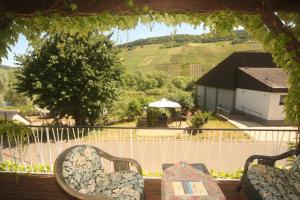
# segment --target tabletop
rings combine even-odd
[[[195,168],[188,164],[189,163],[181,162],[174,165],[168,167],[164,170],[163,175],[161,188],[162,190],[162,200],[227,200],[219,187],[217,183],[210,174],[205,171]],[[187,194],[175,195],[175,189],[176,185],[180,184],[181,182],[183,186],[185,186],[187,182],[189,186],[194,183],[199,183],[200,186],[204,186],[204,192],[201,192],[201,195]],[[186,189],[186,187],[182,188]]]

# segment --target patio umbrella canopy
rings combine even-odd
[[[149,103],[149,107],[162,108],[181,108],[181,105],[179,103],[167,100],[167,99],[164,98],[159,101],[157,101]]]

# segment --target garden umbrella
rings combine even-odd
[[[167,99],[164,98],[159,101],[157,101],[149,103],[149,107],[162,108],[181,108],[181,105],[179,103],[167,100]]]

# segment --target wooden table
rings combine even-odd
[[[164,170],[163,175],[161,186],[162,194],[162,200],[227,200],[219,187],[217,183],[209,173],[207,169],[204,164],[193,164],[192,166],[185,162],[181,162],[174,165],[166,164],[163,165]],[[177,181],[198,182],[202,182],[203,185],[208,195],[197,196],[187,195],[175,195],[175,192],[173,188],[172,183]]]

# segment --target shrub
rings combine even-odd
[[[27,105],[29,103],[29,99],[24,96],[24,95],[15,91],[14,89],[10,88],[6,93],[4,97],[4,99],[7,103],[8,105],[15,106],[20,106]]]
[[[187,91],[191,91],[195,90],[195,82],[191,80],[189,81],[188,81],[185,88],[183,88]]]
[[[20,165],[14,162],[10,161],[5,161],[0,164],[0,171],[18,172],[27,172],[44,173],[50,173],[50,165],[48,164],[43,165],[41,164],[24,165]]]
[[[187,82],[188,82],[186,77],[181,76],[174,78],[172,81],[172,83],[176,88],[181,89],[185,89],[187,86]]]
[[[140,101],[137,100],[139,99],[134,99],[130,102],[129,102],[127,111],[127,115],[128,119],[132,120],[133,119],[141,114],[142,110],[142,106],[140,102]]]
[[[21,107],[18,108],[20,108],[20,112],[22,115],[29,116],[37,116],[41,113],[31,104],[26,104],[28,105],[25,105]]]
[[[192,128],[200,128],[206,123],[207,123],[208,120],[212,118],[212,114],[209,112],[204,112],[198,111],[189,119],[189,123],[190,123]]]
[[[136,117],[141,116],[144,107],[146,107],[152,100],[152,98],[148,98],[140,97],[131,100],[128,105],[127,112],[126,114],[128,119],[131,120],[135,119]]]
[[[160,109],[156,108],[148,108],[147,113],[147,118],[148,126],[153,127],[155,127],[159,125],[166,125],[167,119],[170,115],[170,113],[169,113],[165,110]],[[164,116],[166,116],[166,121],[162,120],[162,116],[166,115]]]
[[[182,111],[185,115],[188,111],[191,111],[194,107],[195,106],[193,98],[191,94],[186,92],[177,91],[176,93],[170,95],[168,98],[172,101],[178,102],[181,106],[182,107]]]
[[[0,120],[0,137],[4,136],[3,137],[5,144],[3,145],[9,145],[13,147],[13,146],[22,145],[23,146],[28,143],[28,136],[30,137],[32,132],[31,131],[30,129],[23,124],[15,122],[10,120],[6,121],[4,120]]]

